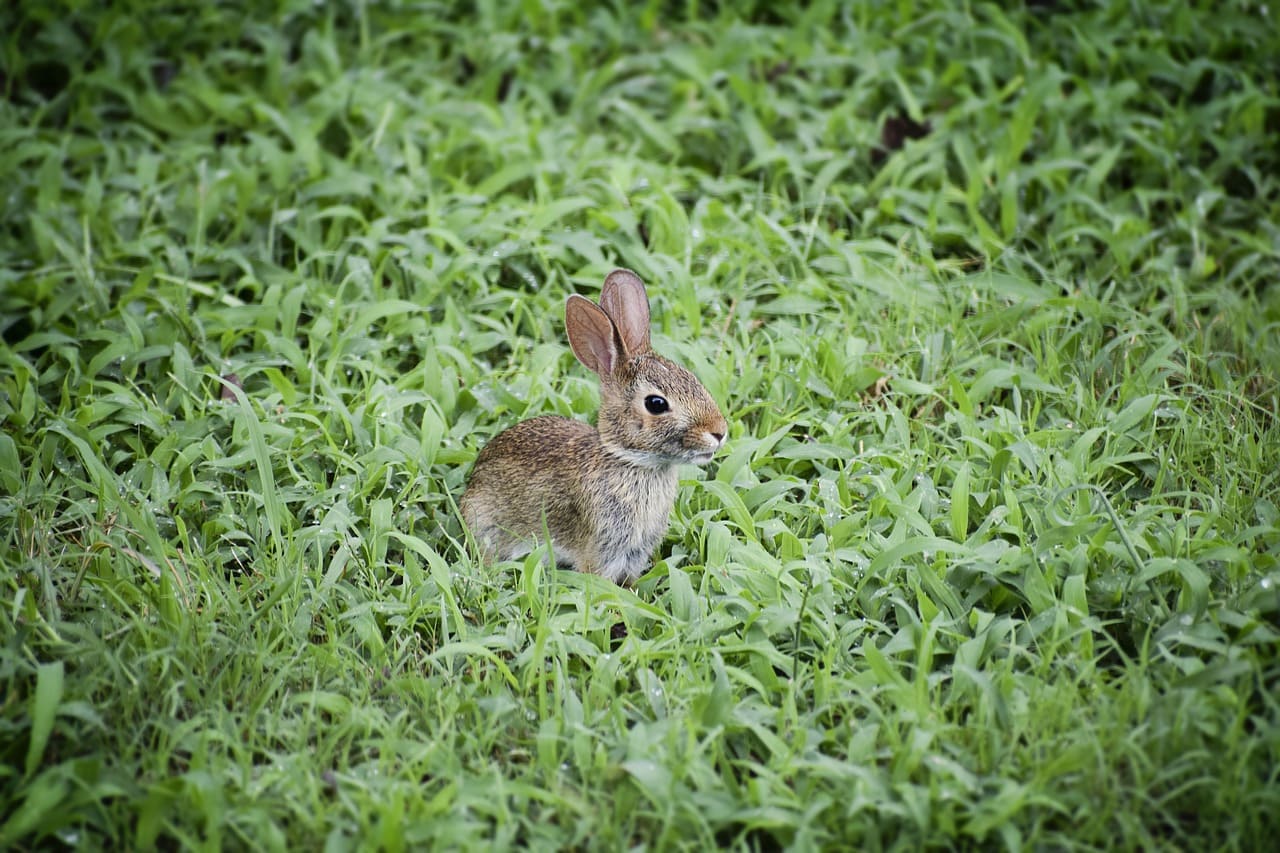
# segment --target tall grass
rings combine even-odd
[[[175,10],[144,4],[12,4],[0,12],[0,754],[0,847],[400,848],[432,846],[1265,849],[1280,826],[1280,394],[1279,31],[1258,4],[836,4],[528,4],[255,4]],[[690,469],[655,567],[631,589],[546,567],[541,556],[485,567],[469,552],[454,502],[483,441],[520,418],[549,411],[591,419],[597,390],[566,348],[561,307],[568,292],[591,294],[613,265],[633,267],[651,284],[657,349],[694,369],[730,416],[730,445],[708,470]]]

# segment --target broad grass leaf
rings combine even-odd
[[[431,661],[439,660],[452,662],[456,658],[470,659],[475,658],[482,658],[490,663],[511,689],[520,689],[520,684],[504,661],[489,648],[479,642],[465,641],[456,641],[445,644],[430,654],[427,659]]]
[[[1000,366],[989,368],[981,374],[968,390],[968,397],[975,402],[983,402],[996,388],[1007,389],[1017,388],[1026,391],[1036,391],[1059,395],[1063,393],[1063,389],[1042,379],[1031,371],[1021,367]]]
[[[716,497],[727,514],[742,534],[746,536],[753,542],[758,541],[754,520],[738,492],[728,484],[719,480],[708,480],[703,483],[704,489]]]
[[[302,707],[319,709],[332,716],[340,719],[349,716],[352,710],[352,703],[349,697],[332,691],[320,690],[311,690],[297,693],[290,696],[288,702],[291,707]]]
[[[677,568],[668,571],[668,581],[669,585],[668,600],[670,604],[672,613],[675,617],[686,622],[690,622],[698,618],[701,610],[699,598],[692,588],[689,577],[685,572]]]
[[[851,449],[843,445],[814,442],[798,442],[778,449],[773,453],[776,458],[792,460],[808,460],[835,461],[846,460],[853,455]]]
[[[549,230],[560,221],[580,211],[593,208],[596,204],[592,199],[580,196],[557,199],[540,208],[528,222],[527,227],[532,233],[539,233]]]
[[[937,537],[912,536],[894,546],[879,553],[871,561],[867,571],[873,574],[881,574],[892,568],[898,567],[909,557],[924,553],[945,553],[967,555],[971,552],[968,547],[950,540]]]
[[[621,768],[629,774],[649,800],[656,805],[664,805],[670,801],[673,778],[671,772],[665,767],[657,762],[647,759],[632,759],[622,763]]]
[[[1018,305],[1039,306],[1057,294],[1057,290],[1046,284],[1035,282],[1022,277],[1005,272],[990,270],[977,275],[968,276],[956,282],[956,286],[962,285],[983,292],[987,292]]]
[[[0,486],[3,492],[10,494],[17,494],[21,487],[22,481],[20,475],[22,468],[18,453],[17,446],[12,436],[5,432],[0,434]]]
[[[1156,406],[1166,397],[1158,394],[1146,394],[1132,401],[1116,415],[1109,425],[1110,429],[1115,433],[1122,434],[1127,432],[1150,417]]]
[[[905,678],[893,667],[871,638],[866,638],[860,646],[860,652],[867,661],[878,683],[885,686],[890,686],[907,689],[909,685]]]
[[[756,309],[761,314],[780,316],[822,316],[823,312],[830,309],[830,304],[799,294],[788,294],[758,305]]]
[[[264,512],[274,547],[283,548],[282,531],[291,525],[286,524],[286,511],[279,497],[269,451],[261,424],[245,393],[236,383],[220,378],[221,385],[235,395],[237,417],[249,436],[249,448],[258,472]]]
[[[957,541],[963,541],[968,538],[970,463],[966,461],[959,466],[952,486],[950,498],[950,518],[952,534]]]
[[[388,317],[400,317],[426,313],[429,309],[425,306],[403,300],[385,300],[362,306],[351,322],[351,328],[357,330],[363,330]]]
[[[1146,561],[1145,565],[1138,579],[1139,583],[1146,584],[1155,579],[1167,574],[1175,574],[1181,582],[1182,593],[1179,598],[1178,607],[1179,611],[1199,614],[1203,613],[1208,604],[1210,580],[1209,575],[1195,563],[1189,559],[1176,557],[1157,557]]]
[[[47,769],[34,778],[25,788],[19,805],[8,816],[0,828],[0,846],[7,849],[32,833],[46,834],[40,831],[43,825],[46,830],[51,831],[66,822],[67,814],[61,810],[70,792],[70,783],[60,765]]]
[[[658,148],[666,155],[675,156],[679,153],[679,144],[674,136],[664,127],[663,123],[655,119],[652,115],[629,100],[618,98],[609,100],[607,107],[637,131],[639,135]]]
[[[959,618],[964,614],[965,610],[952,588],[935,574],[933,568],[927,565],[921,565],[913,575],[928,593],[931,600],[938,602],[947,613],[950,618]],[[927,617],[932,620],[932,613]]]
[[[40,664],[37,669],[36,688],[31,701],[31,724],[26,761],[26,775],[29,779],[39,766],[55,722],[64,687],[64,669],[62,661]]]
[[[521,158],[512,161],[490,175],[474,189],[475,194],[485,197],[494,197],[513,184],[528,179],[538,168],[536,161]]]
[[[459,636],[465,636],[467,623],[462,614],[454,593],[449,562],[423,539],[392,528],[385,531],[389,540],[394,540],[413,553],[425,560],[428,566],[428,571],[444,604],[443,612],[447,612],[452,624],[452,633]]]
[[[430,405],[423,406],[419,450],[420,457],[424,465],[429,467],[436,462],[438,455],[444,444],[444,439],[448,432],[448,425],[433,401]]]
[[[79,425],[56,422],[48,427],[49,432],[63,437],[74,447],[92,481],[102,494],[110,494],[112,474],[106,467],[97,453],[92,450],[88,441],[78,433],[85,431]]]
[[[1008,174],[1017,167],[1032,138],[1046,96],[1059,85],[1055,75],[1044,75],[1028,87],[1015,108],[1007,124],[1003,138],[1004,144],[998,148],[1000,159],[998,167],[1001,174]]]
[[[1086,588],[1086,577],[1082,574],[1074,574],[1064,580],[1061,597],[1064,604],[1070,607],[1082,616],[1087,616],[1089,612]]]
[[[1100,155],[1095,157],[1084,179],[1084,190],[1090,197],[1095,198],[1100,195],[1099,190],[1102,184],[1114,168],[1123,151],[1123,146],[1117,144],[1109,147]]]
[[[1025,561],[1021,578],[1020,589],[1034,613],[1041,613],[1053,607],[1057,602],[1052,589],[1049,585],[1039,565],[1033,560]]]
[[[736,701],[722,658],[718,652],[713,652],[710,662],[713,676],[710,690],[704,690],[692,701],[691,710],[705,728],[710,729],[726,723],[731,717]]]

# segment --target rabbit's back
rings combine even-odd
[[[586,511],[580,464],[599,452],[599,436],[590,425],[570,418],[548,415],[520,422],[494,437],[477,456],[460,507],[465,523],[483,549],[497,559],[513,559],[529,552],[535,539],[543,539],[544,522],[557,546],[557,560],[576,564],[587,539],[579,521]],[[573,465],[559,463],[575,460]]]

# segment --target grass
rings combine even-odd
[[[1280,826],[1280,191],[1280,37],[1265,6],[1116,3],[1083,4],[751,4],[480,4],[466,15],[439,4],[262,4],[169,11],[146,4],[9,4],[0,15],[0,590],[0,847],[267,848],[556,847],[1266,849]],[[593,414],[596,386],[569,354],[561,322],[566,293],[592,294],[614,264],[636,268],[651,285],[657,348],[697,371],[731,419],[730,446],[706,471],[690,469],[655,567],[630,590],[526,561],[482,567],[467,550],[455,506],[470,462],[489,435],[533,413]]]

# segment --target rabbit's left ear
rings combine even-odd
[[[568,296],[565,308],[566,331],[574,354],[584,366],[603,377],[611,374],[622,358],[614,324],[600,306],[577,294]]]
[[[635,273],[625,269],[617,269],[607,276],[602,288],[600,306],[616,328],[626,355],[632,356],[650,351],[650,311],[646,291],[642,281]]]

